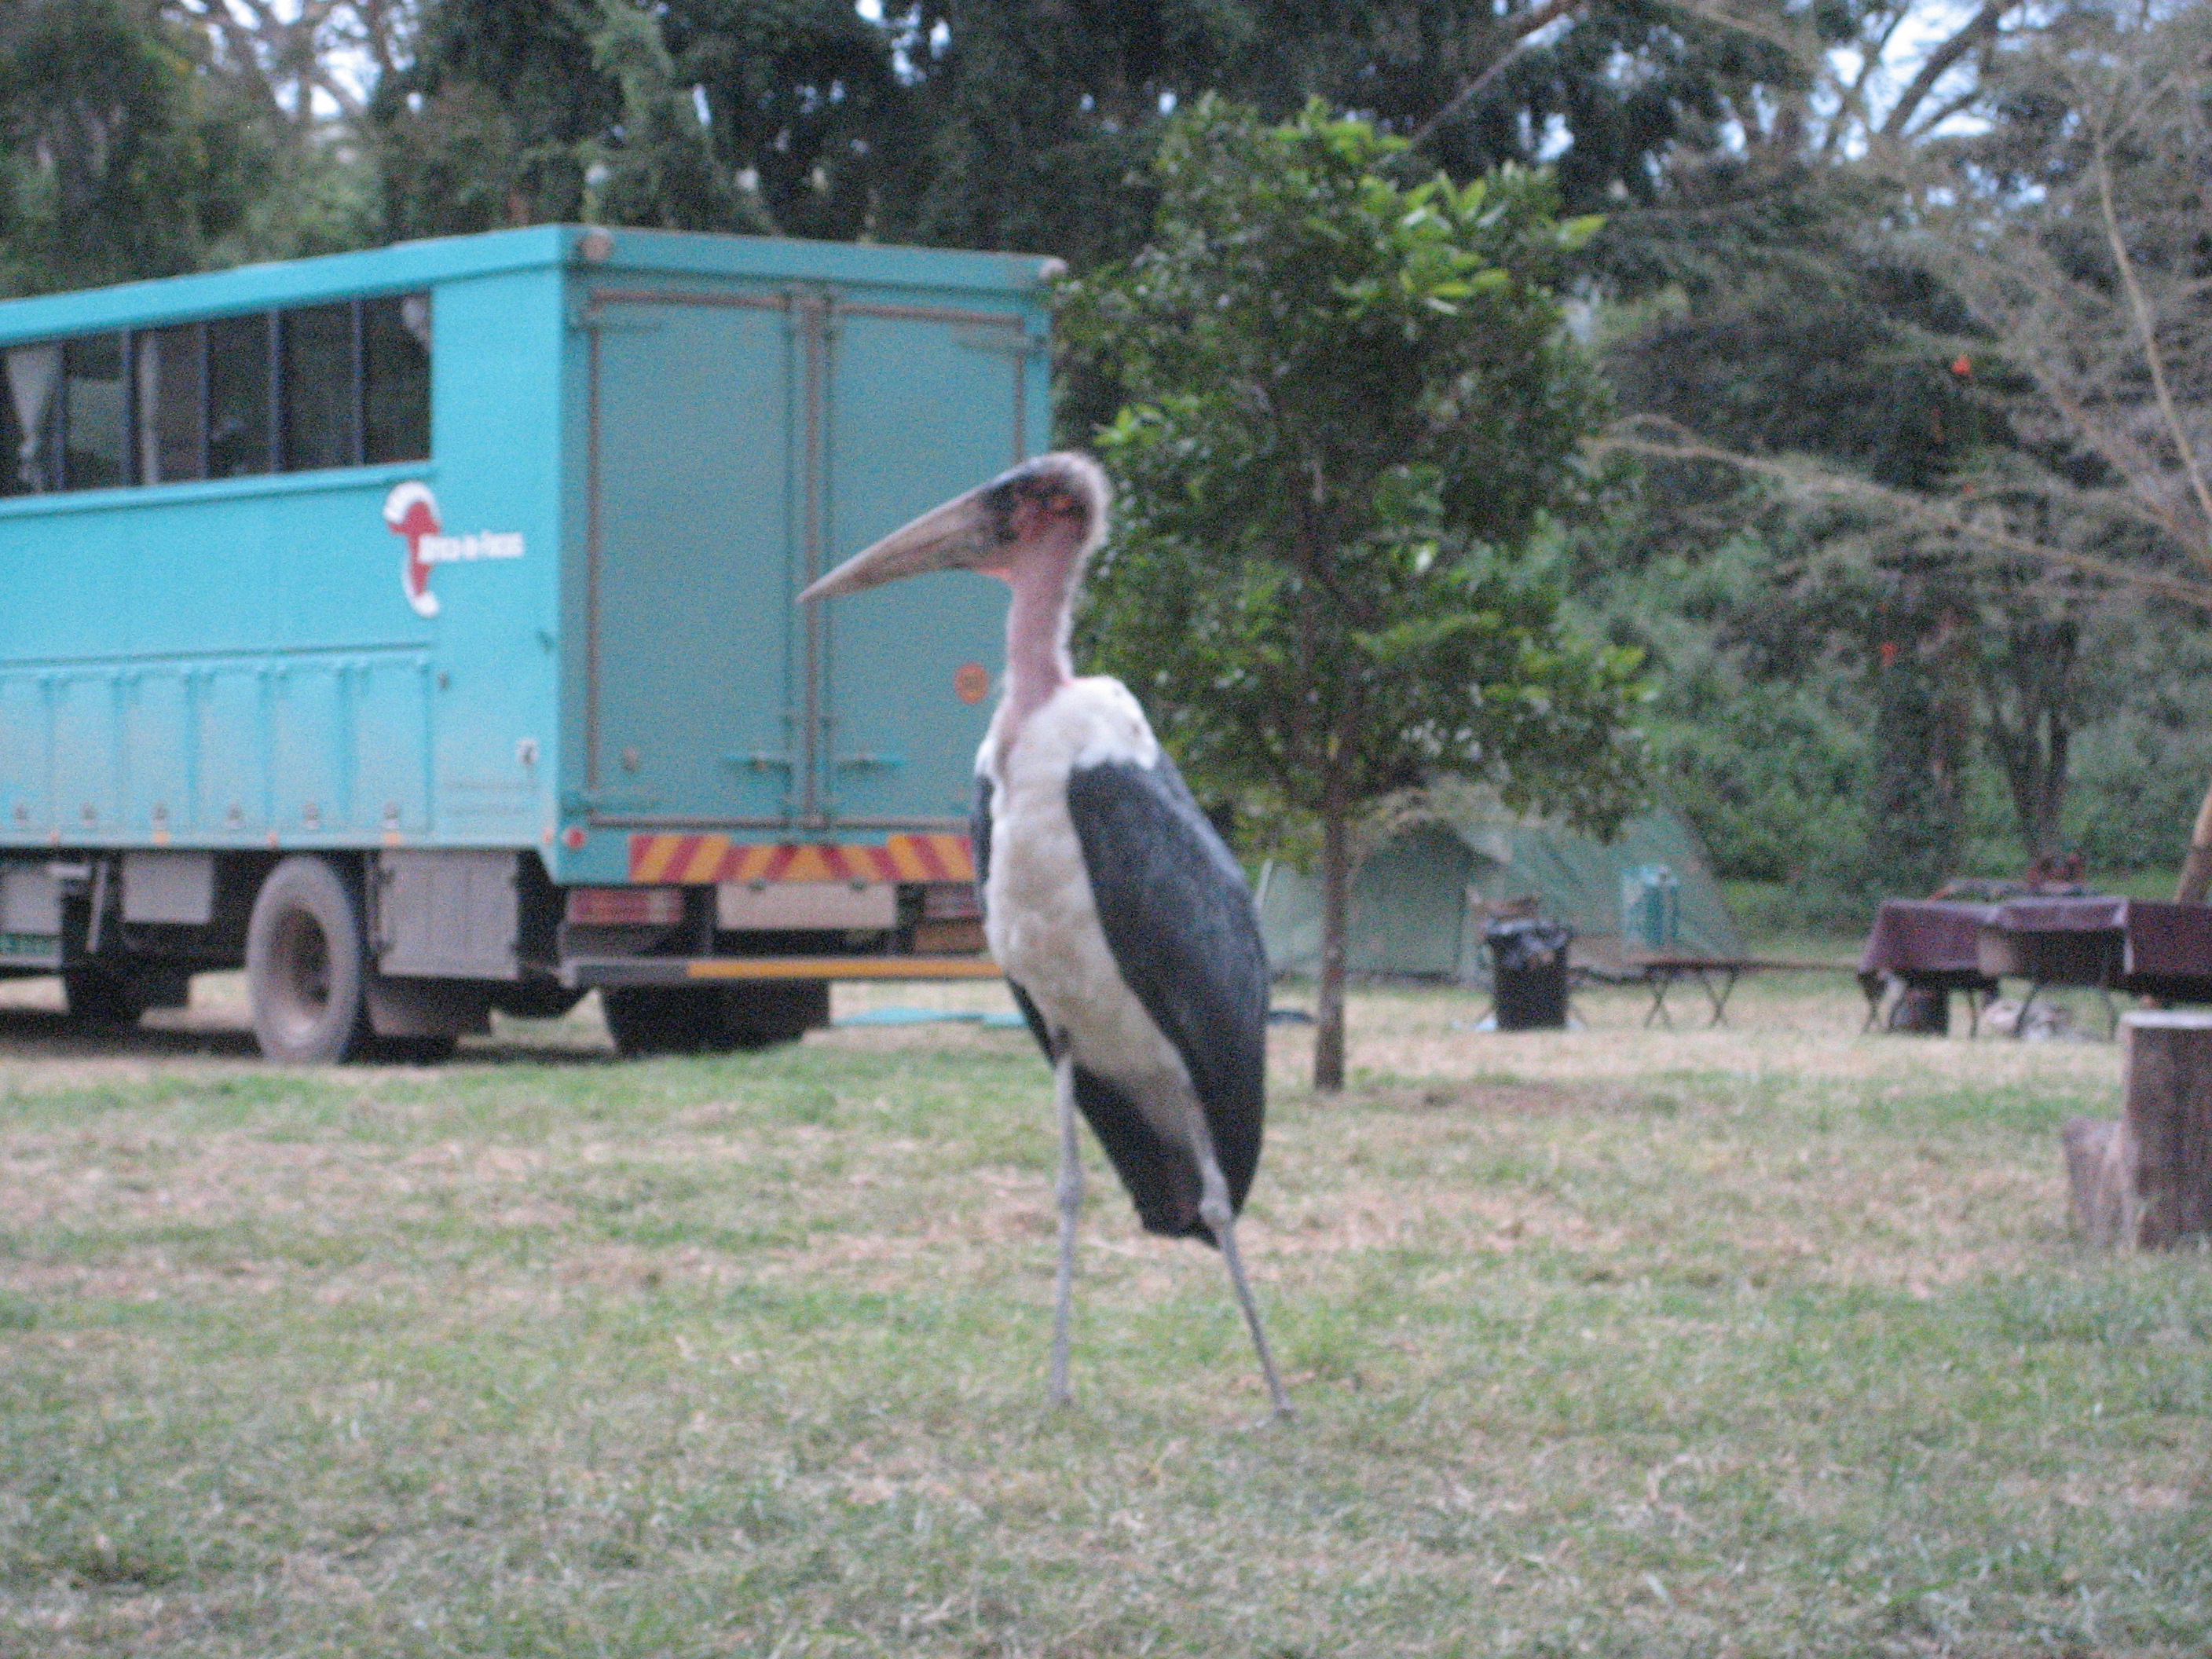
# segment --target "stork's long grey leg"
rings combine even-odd
[[[1077,1124],[1073,1059],[1063,1038],[1054,1062],[1055,1095],[1061,1159],[1054,1193],[1060,1211],[1059,1248],[1048,1401],[1057,1407],[1072,1402],[1069,1369],[1077,1224],[1083,1194],[1083,1178]]]
[[[1192,1109],[1194,1149],[1198,1156],[1203,1187],[1199,1212],[1216,1240],[1253,1340],[1271,1398],[1273,1416],[1279,1420],[1291,1417],[1292,1407],[1279,1376],[1244,1270],[1235,1237],[1235,1214],[1226,1181],[1215,1157],[1202,1121],[1194,1106]]]

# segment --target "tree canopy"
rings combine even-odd
[[[1094,573],[1085,633],[1092,657],[1134,686],[1200,791],[1241,805],[1254,823],[1318,827],[1325,899],[1316,1085],[1341,1086],[1345,899],[1356,825],[1385,797],[1451,776],[1483,776],[1515,800],[1607,827],[1632,801],[1638,767],[1626,724],[1635,694],[1633,654],[1584,646],[1559,625],[1559,596],[1528,575],[1525,553],[1548,517],[1585,493],[1575,453],[1606,406],[1597,380],[1566,333],[1553,284],[1594,225],[1558,218],[1554,192],[1542,175],[1510,168],[1461,186],[1442,175],[1404,185],[1385,173],[1404,143],[1314,104],[1286,125],[1208,97],[1170,125],[1155,170],[1161,203],[1151,237],[1134,258],[1080,280],[1062,308],[1073,350],[1109,363],[1133,401],[1097,441],[1121,492],[1118,528]]]
[[[1358,8],[1251,0],[20,0],[0,11],[0,292],[21,293],[519,223],[570,220],[1052,252],[1082,274],[1127,266],[1153,234],[1165,184],[1153,161],[1181,117],[1212,93],[1280,125],[1315,100],[1405,147],[1377,153],[1377,175],[1409,191],[1441,173],[1457,191],[1508,165],[1545,175],[1559,216],[1604,221],[1545,276],[1589,343],[1638,466],[1542,542],[1546,574],[1581,623],[1645,655],[1657,698],[1644,712],[1664,785],[1697,820],[1723,871],[1832,896],[1832,910],[2066,843],[2119,862],[2172,838],[2212,765],[2206,580],[2203,228],[2206,9],[2167,0],[1398,0]],[[1136,388],[1096,355],[1062,362],[1062,439],[1085,443]],[[1470,486],[1439,461],[1439,514]],[[1542,409],[1530,414],[1532,455],[1550,441]]]
[[[1873,807],[1863,833],[1865,883],[1909,890],[1975,861],[1977,748],[1985,756],[2020,845],[2038,854],[2080,837],[2120,858],[2147,827],[2133,805],[2166,789],[2130,791],[2122,817],[2085,817],[2067,804],[2081,737],[2099,725],[2180,732],[2162,665],[2188,657],[2206,597],[2190,455],[2204,453],[2203,392],[2168,376],[2172,410],[2160,409],[2153,360],[2201,363],[2204,291],[2185,252],[2205,236],[2202,122],[2209,82],[2202,9],[2087,1],[2034,14],[1994,5],[1958,15],[1886,112],[1855,85],[1830,86],[1861,152],[1842,157],[1830,134],[1797,194],[1820,209],[1814,235],[1782,252],[1745,258],[1734,289],[1680,289],[1676,308],[1628,331],[1610,356],[1625,404],[1647,416],[1638,448],[1660,464],[1645,502],[1662,515],[1657,539],[1709,544],[1733,496],[1771,556],[1762,578],[1739,588],[1725,625],[1742,636],[1795,639],[1777,684],[1851,688],[1835,706],[1871,738],[1855,788]]]
[[[200,72],[206,43],[133,0],[21,0],[0,14],[0,284],[17,294],[191,271],[210,261],[223,238],[242,223],[255,193],[258,154],[214,78]]]

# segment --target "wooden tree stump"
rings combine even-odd
[[[2192,1236],[2212,1234],[2212,1012],[2133,1012],[2121,1019],[2125,1047],[2124,1115],[2119,1121],[2072,1119],[2063,1130],[2076,1225],[2091,1243],[2166,1248]]]

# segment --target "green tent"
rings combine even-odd
[[[1675,878],[1679,908],[1673,952],[1741,960],[1746,951],[1693,830],[1673,811],[1662,808],[1630,819],[1610,844],[1560,829],[1472,808],[1422,822],[1395,836],[1362,863],[1353,879],[1347,941],[1349,969],[1354,975],[1486,982],[1489,970],[1481,938],[1487,918],[1533,899],[1537,914],[1574,930],[1573,962],[1601,970],[1619,966],[1628,954],[1621,920],[1623,881],[1632,871],[1663,865]],[[1262,869],[1259,896],[1261,927],[1272,968],[1276,973],[1310,977],[1318,967],[1320,936],[1319,877],[1275,861]]]

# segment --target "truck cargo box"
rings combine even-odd
[[[833,976],[982,973],[964,833],[972,763],[1002,652],[1003,595],[974,574],[938,574],[900,595],[795,607],[805,583],[895,526],[1046,447],[1048,260],[1030,258],[573,227],[543,227],[0,304],[0,972],[62,972],[76,1006],[114,1016],[170,995],[192,968],[248,963],[264,1048],[295,1059],[353,1052],[379,1035],[434,1045],[498,1005],[545,1009],[596,983],[641,1048],[790,1035]],[[275,921],[254,930],[274,872],[306,858],[331,876],[361,938],[294,893],[290,958]],[[261,1007],[288,972],[300,1029],[350,1019],[345,1032],[287,1042]],[[315,947],[361,961],[301,965]]]

